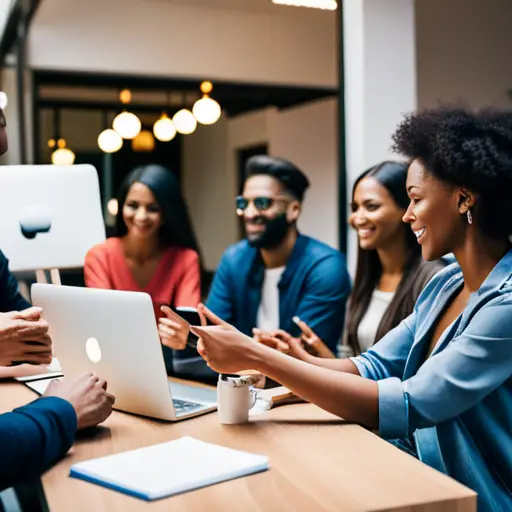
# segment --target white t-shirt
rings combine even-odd
[[[378,328],[384,314],[395,294],[395,292],[385,292],[375,289],[373,292],[370,302],[366,311],[358,326],[357,334],[361,352],[365,352],[374,344]]]
[[[284,266],[264,270],[265,272],[262,288],[261,299],[257,315],[256,327],[264,331],[271,331],[279,329],[279,292],[278,285],[285,268]]]

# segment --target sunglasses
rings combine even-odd
[[[245,211],[251,202],[252,202],[256,210],[263,211],[271,208],[276,201],[286,201],[284,202],[290,201],[286,198],[274,197],[268,197],[262,196],[251,199],[247,199],[242,196],[238,196],[236,199],[236,209],[241,212]]]

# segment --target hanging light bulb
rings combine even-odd
[[[120,150],[123,144],[123,140],[121,136],[114,130],[109,128],[102,131],[99,135],[97,140],[99,148],[106,153],[114,153]]]
[[[154,135],[158,140],[163,142],[167,142],[173,139],[176,135],[177,130],[172,121],[164,111],[161,116],[155,123],[153,127],[153,131]]]
[[[66,147],[66,140],[60,137],[57,141],[57,149],[52,153],[51,158],[52,164],[57,165],[72,165],[75,160],[75,155],[73,151]]]
[[[209,97],[209,95],[213,88],[211,82],[206,81],[201,84],[200,88],[203,94],[203,97],[195,102],[192,111],[198,122],[204,125],[212,125],[221,117],[221,108],[218,102]]]
[[[117,199],[113,198],[109,200],[107,204],[107,209],[109,213],[113,216],[116,216],[118,213],[118,203]]]
[[[190,134],[194,132],[197,126],[197,121],[193,114],[189,110],[185,109],[181,109],[173,116],[172,121],[177,131],[182,134]]]
[[[155,147],[155,140],[153,135],[150,131],[146,130],[142,130],[132,141],[131,146],[133,151],[140,152],[151,152]]]
[[[132,94],[130,90],[128,89],[124,89],[120,91],[119,96],[120,101],[124,104],[128,104],[131,102],[132,98]]]
[[[56,146],[56,140],[54,138],[50,138],[47,143],[49,149],[54,149]]]
[[[52,153],[51,158],[52,164],[57,165],[72,165],[75,160],[75,155],[73,151],[68,148],[59,148]]]
[[[124,139],[132,139],[140,133],[141,129],[141,122],[139,118],[134,114],[125,110],[115,117],[113,123],[113,129]]]

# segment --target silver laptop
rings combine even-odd
[[[116,398],[115,409],[159,419],[174,421],[196,416],[216,409],[216,389],[178,383],[169,383],[167,376],[151,298],[146,293],[106,290],[35,283],[31,286],[32,304],[43,308],[43,316],[50,324],[55,356],[58,360],[66,378],[74,378],[89,370],[107,381],[108,389]],[[44,380],[40,382],[33,388],[42,393],[41,385],[48,386]]]

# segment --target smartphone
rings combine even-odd
[[[201,326],[201,319],[199,314],[196,308],[190,307],[176,307],[175,310],[178,315],[188,322],[191,326]]]
[[[175,309],[176,313],[189,323],[189,325],[196,326],[201,326],[201,318],[196,308],[190,307],[176,307]],[[187,346],[191,348],[196,348],[198,337],[194,333],[190,332],[188,337]],[[211,325],[211,322],[207,321],[207,325]]]
[[[199,314],[196,308],[192,307],[176,307],[175,310],[177,314],[187,321],[190,325],[195,326],[201,326],[201,319]],[[207,325],[214,325],[207,318]]]

